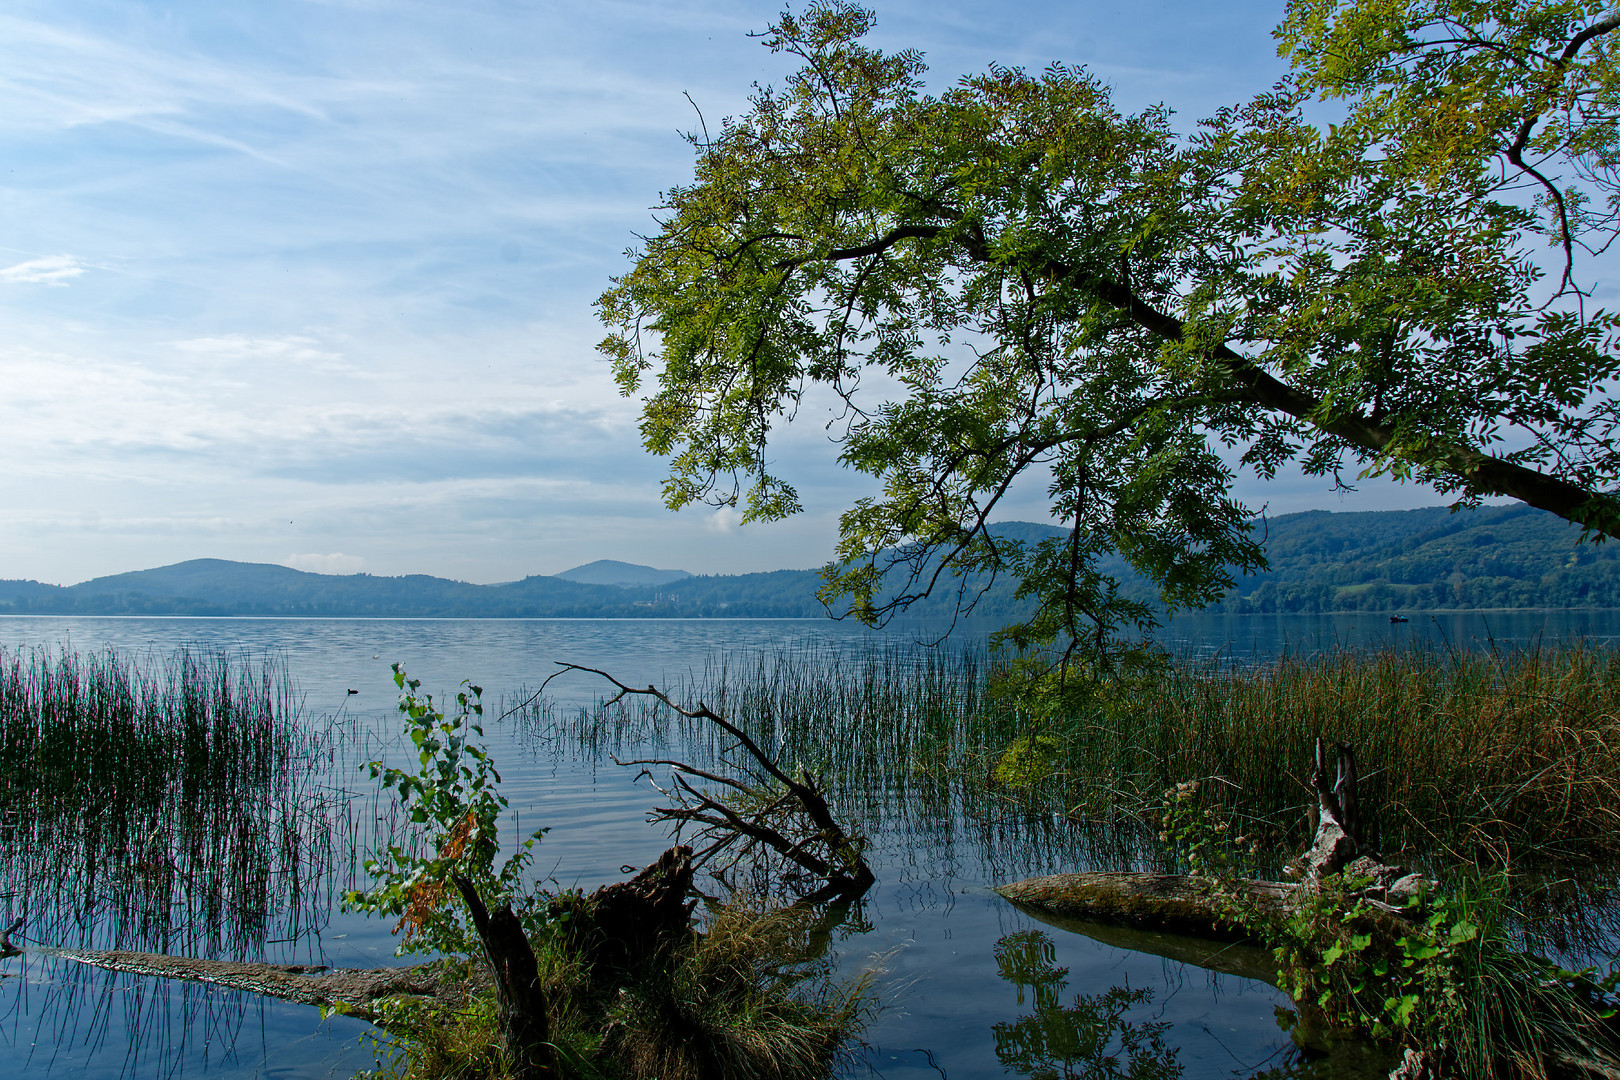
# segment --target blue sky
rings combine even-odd
[[[666,512],[659,500],[660,463],[638,449],[634,403],[618,397],[592,346],[601,334],[590,310],[663,189],[689,176],[690,94],[711,121],[744,110],[751,83],[779,81],[791,68],[746,35],[767,26],[779,4],[309,0],[170,3],[11,0],[0,20],[0,426],[6,441],[0,488],[0,577],[65,582],[203,556],[270,562],[332,572],[425,573],[490,583],[608,558],[716,573],[818,565],[832,552],[836,515],[854,491],[816,423],[787,432],[776,455],[805,498],[807,513],[789,522],[738,529],[728,511]],[[1164,100],[1189,120],[1267,86],[1282,72],[1268,36],[1281,4],[904,2],[877,4],[879,45],[924,49],[937,87],[994,62],[1038,68],[1054,60],[1083,63],[1112,84],[1126,109]],[[1246,488],[1273,511],[1434,505],[1431,491],[1374,485],[1348,498],[1311,479]],[[1043,517],[1033,496],[1006,516]]]

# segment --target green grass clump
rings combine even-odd
[[[836,983],[830,962],[818,955],[814,913],[806,909],[769,909],[734,903],[718,909],[703,930],[677,954],[667,972],[654,971],[634,980],[610,1007],[605,1050],[619,1073],[627,1077],[655,1076],[672,1080],[755,1077],[770,1080],[826,1076],[865,1016],[865,982]]]
[[[863,1024],[871,1004],[866,980],[837,981],[816,912],[808,908],[769,908],[739,902],[712,907],[702,926],[656,960],[631,969],[591,970],[566,925],[540,926],[530,939],[539,963],[560,1074],[590,1080],[743,1080],[807,1080],[827,1076]],[[473,992],[465,1005],[450,1010],[428,1001],[396,1000],[380,1009],[377,1022],[389,1035],[378,1043],[378,1076],[406,1080],[500,1080],[511,1073],[501,1053],[493,991]]]

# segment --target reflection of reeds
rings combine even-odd
[[[293,937],[326,919],[332,887],[324,878],[353,826],[347,807],[314,782],[333,750],[328,735],[302,724],[296,694],[284,667],[274,660],[252,662],[216,651],[182,650],[164,659],[134,660],[112,652],[87,656],[36,650],[0,656],[0,844],[6,855],[0,875],[7,917],[25,912],[31,941],[206,955],[260,953],[268,939]]]

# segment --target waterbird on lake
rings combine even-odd
[[[360,692],[356,689],[351,688],[347,690],[347,695],[356,695]]]
[[[0,955],[10,955],[22,951],[12,944],[9,939],[11,935],[19,932],[25,923],[23,917],[18,917],[12,924],[0,933]]]
[[[1405,623],[1409,622],[1408,617],[1395,615],[1389,616],[1389,622],[1393,624],[1398,623]]]

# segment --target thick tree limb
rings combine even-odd
[[[1471,493],[1508,496],[1603,534],[1611,528],[1615,497],[1464,446],[1438,449],[1430,461],[1414,463],[1447,472],[1465,481]],[[1332,411],[1321,399],[1288,385],[1224,343],[1212,348],[1209,356],[1223,365],[1245,400],[1305,422],[1371,455],[1383,454],[1396,442],[1396,430],[1357,413]],[[1142,299],[1126,285],[1096,273],[1046,257],[1038,269],[1045,275],[1077,286],[1131,319],[1136,325],[1166,340],[1179,341],[1186,337],[1186,324]],[[972,260],[986,264],[1001,262],[981,233],[954,223],[938,225],[910,225],[896,228],[868,244],[828,253],[828,260],[868,257],[881,253],[906,239],[945,239],[959,244]]]

